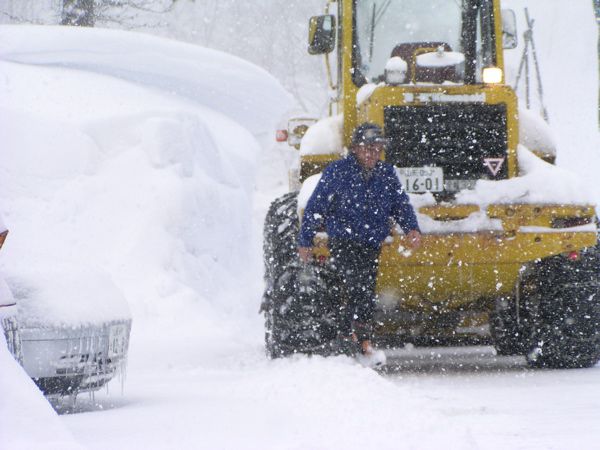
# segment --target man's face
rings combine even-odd
[[[356,145],[353,150],[359,162],[364,169],[370,170],[374,168],[377,163],[380,159],[383,150],[385,146],[383,143],[372,143],[374,144],[362,145]]]

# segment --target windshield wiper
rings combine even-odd
[[[391,4],[392,2],[392,0],[386,0],[386,1],[382,6],[379,11],[375,20],[375,25],[377,25],[380,21],[383,16]]]
[[[376,3],[373,4],[373,9],[371,19],[370,41],[369,44],[369,62],[372,62],[373,55],[374,49],[374,43],[375,31],[376,27],[391,4],[392,0],[385,0],[383,4],[378,8]]]

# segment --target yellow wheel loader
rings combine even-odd
[[[501,11],[500,0],[340,0],[327,2],[325,15],[313,17],[309,25],[309,54],[325,55],[331,87],[330,117],[302,125],[302,119],[291,121],[290,129],[278,134],[299,149],[299,162],[290,182],[293,191],[274,201],[265,220],[264,247],[266,288],[262,308],[266,318],[266,348],[272,358],[296,353],[335,354],[336,316],[344,297],[328,264],[327,236],[324,229],[315,239],[315,262],[304,266],[298,261],[296,240],[303,209],[325,166],[344,156],[354,127],[368,121],[382,126],[389,141],[383,158],[394,166],[415,207],[423,233],[423,247],[411,252],[397,224],[390,223],[390,234],[381,251],[378,279],[375,341],[379,346],[492,344],[500,355],[524,355],[533,367],[590,367],[600,360],[600,254],[597,243],[597,222],[594,202],[576,176],[554,166],[555,153],[546,124],[519,107],[515,91],[505,83],[504,50],[517,47],[516,19],[512,11]]]

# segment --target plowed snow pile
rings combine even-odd
[[[63,262],[95,267],[110,273],[137,313],[181,315],[173,311],[174,303],[184,308],[218,303],[218,312],[226,309],[222,296],[252,278],[241,263],[257,261],[251,238],[251,195],[259,146],[254,136],[268,131],[287,102],[287,96],[277,82],[260,69],[225,54],[142,35],[114,31],[24,27],[3,27],[0,32],[3,77],[0,134],[3,138],[0,171],[0,198],[11,233],[2,262],[11,279],[16,264],[35,265],[41,273],[47,263]],[[249,302],[235,301],[227,306],[234,309],[246,308]],[[209,315],[201,314],[209,324]]]
[[[250,64],[222,53],[144,35],[116,31],[16,26],[0,26],[0,137],[0,207],[10,235],[1,254],[1,269],[19,301],[22,313],[30,320],[72,324],[100,321],[129,314],[114,298],[124,295],[133,313],[135,326],[130,356],[151,367],[168,359],[189,335],[189,344],[200,349],[199,355],[210,354],[213,348],[227,347],[239,321],[256,314],[261,265],[252,228],[252,194],[260,135],[270,131],[290,100],[287,94],[269,74]],[[5,442],[13,444],[3,416],[0,420],[0,436]],[[9,391],[11,380],[3,368],[0,383]],[[154,335],[164,348],[147,343],[146,328],[151,339]],[[3,397],[3,415],[11,412]]]
[[[2,336],[0,336],[0,367],[2,368],[0,382],[0,439],[0,448],[7,449],[27,449],[82,450],[65,428],[50,406],[8,351]]]

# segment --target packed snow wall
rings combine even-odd
[[[289,102],[288,94],[270,74],[240,59],[215,51],[130,32],[53,27],[1,26],[0,31],[0,70],[4,76],[0,88],[0,213],[11,232],[0,256],[0,271],[19,302],[19,317],[29,323],[75,326],[97,323],[133,314],[132,358],[142,364],[169,356],[182,334],[189,334],[192,347],[203,341],[206,348],[214,347],[213,340],[226,339],[232,324],[256,313],[260,294],[262,266],[252,226],[252,200],[257,159],[261,150],[259,140],[269,133]],[[37,419],[47,412],[48,427],[58,420],[24,372],[14,363],[10,371],[2,369],[0,392],[25,392],[32,402],[15,404],[15,395],[3,396],[0,422],[6,427],[0,432],[7,444],[19,446]],[[56,432],[56,438],[37,448],[69,448],[68,436]],[[165,345],[161,349],[146,342],[154,337]],[[2,342],[0,359],[11,358]],[[24,410],[16,416],[13,409]]]
[[[289,98],[273,77],[255,66],[223,53],[143,35],[118,31],[44,27],[6,26],[0,27],[1,66],[6,81],[0,88],[3,144],[0,162],[0,201],[7,225],[12,231],[1,262],[10,279],[19,280],[19,265],[32,266],[41,274],[58,261],[77,266],[93,267],[108,273],[126,296],[136,314],[168,313],[174,303],[190,305],[223,301],[223,294],[257,276],[252,268],[256,262],[251,230],[252,194],[256,161],[260,148],[255,137],[270,131]],[[235,299],[229,306],[234,309],[248,307],[246,299]]]

